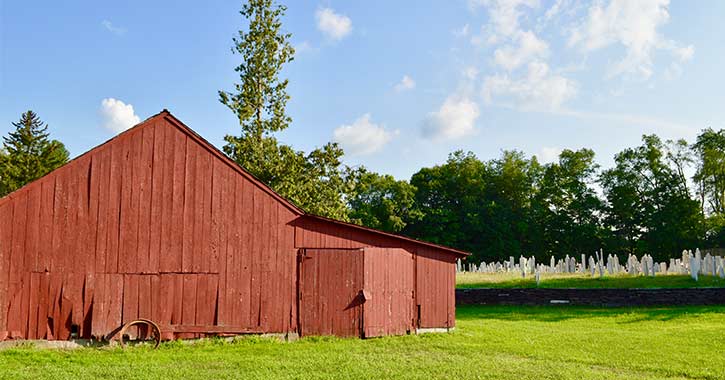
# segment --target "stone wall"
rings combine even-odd
[[[501,289],[480,288],[476,289],[456,289],[456,305],[546,305],[559,304],[597,306],[647,306],[670,305],[725,305],[725,288],[664,289],[522,289]]]

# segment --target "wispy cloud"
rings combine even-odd
[[[556,110],[560,108],[569,100],[575,97],[578,91],[577,83],[561,75],[551,72],[546,63],[536,61],[529,64],[526,74],[520,78],[513,78],[507,74],[499,74],[486,77],[484,81],[482,93],[485,103],[489,105],[499,102],[507,102],[513,104],[522,109],[535,110]]]
[[[401,92],[414,89],[416,87],[416,83],[410,76],[406,75],[404,75],[400,82],[395,85],[394,87],[395,91],[400,92]]]
[[[331,8],[321,8],[316,11],[315,16],[317,23],[317,27],[325,36],[334,41],[338,41],[344,38],[350,34],[353,28],[351,19],[345,15],[337,13]]]
[[[665,38],[659,30],[670,21],[669,0],[634,1],[630,0],[613,0],[607,4],[597,3],[589,8],[587,17],[576,27],[572,31],[569,38],[568,45],[577,47],[585,53],[591,52],[613,45],[618,44],[624,47],[626,52],[624,57],[610,65],[607,77],[630,75],[645,79],[649,78],[654,72],[654,56],[657,50],[668,52],[681,63],[690,60],[694,53],[694,45],[684,46],[679,42]]]
[[[110,21],[108,20],[103,20],[101,23],[104,28],[110,32],[115,35],[120,36],[124,35],[127,31],[125,28],[116,26]]]

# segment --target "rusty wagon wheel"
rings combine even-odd
[[[149,327],[151,335],[155,341],[154,348],[156,348],[159,346],[161,338],[160,329],[158,325],[154,322],[148,319],[140,319],[134,320],[127,323],[122,327],[119,333],[119,341],[121,347],[125,347],[124,336],[128,328],[135,326],[144,325]]]

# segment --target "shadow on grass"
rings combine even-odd
[[[475,306],[458,306],[456,310],[456,318],[461,321],[472,320],[487,320],[523,321],[528,320],[542,322],[556,322],[573,319],[624,317],[620,323],[634,323],[644,321],[667,321],[674,320],[679,318],[710,314],[725,314],[725,306],[690,306],[619,308],[597,308],[582,306],[485,306],[477,305]]]

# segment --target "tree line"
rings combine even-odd
[[[224,150],[229,156],[281,194],[309,212],[455,247],[472,252],[474,260],[492,260],[522,254],[543,258],[552,255],[591,253],[602,248],[613,253],[651,254],[657,261],[676,254],[684,248],[725,245],[725,132],[705,129],[692,146],[684,141],[663,141],[656,135],[643,136],[642,145],[624,150],[616,155],[614,168],[601,170],[591,149],[564,150],[554,163],[542,164],[518,151],[504,151],[499,158],[483,162],[470,152],[453,152],[444,164],[419,170],[407,182],[359,168],[350,168],[342,163],[343,151],[336,143],[329,143],[309,153],[301,152],[279,142],[273,135],[293,122],[286,112],[288,80],[280,77],[285,65],[293,61],[294,49],[289,42],[291,34],[283,30],[282,18],[287,8],[271,0],[250,0],[242,6],[243,27],[233,41],[232,51],[243,58],[235,70],[240,76],[232,91],[219,91],[219,99],[240,119],[241,135],[227,136]],[[694,189],[688,185],[687,168],[695,164]]]
[[[584,253],[590,254],[600,249],[617,254],[649,254],[659,261],[692,247],[725,247],[725,130],[705,129],[691,145],[683,140],[663,141],[656,135],[643,135],[641,145],[623,150],[615,156],[613,168],[601,170],[591,149],[563,150],[555,163],[543,164],[519,151],[503,151],[499,158],[483,161],[470,152],[454,151],[445,163],[419,170],[408,181],[343,164],[344,151],[335,143],[330,142],[310,152],[299,151],[275,139],[274,134],[289,127],[293,119],[286,113],[288,80],[280,78],[283,68],[293,60],[295,52],[289,41],[292,35],[282,30],[282,19],[287,8],[270,0],[249,0],[240,10],[244,26],[233,40],[233,52],[242,56],[235,70],[240,76],[232,91],[218,91],[219,100],[238,117],[241,134],[225,136],[224,152],[248,171],[286,198],[311,213],[471,251],[473,261],[491,261],[518,255],[535,256],[539,259]],[[47,126],[31,111],[27,111],[13,127],[0,150],[0,197],[68,162],[68,153],[62,143],[49,137]],[[695,175],[688,179],[688,169],[694,169]]]

